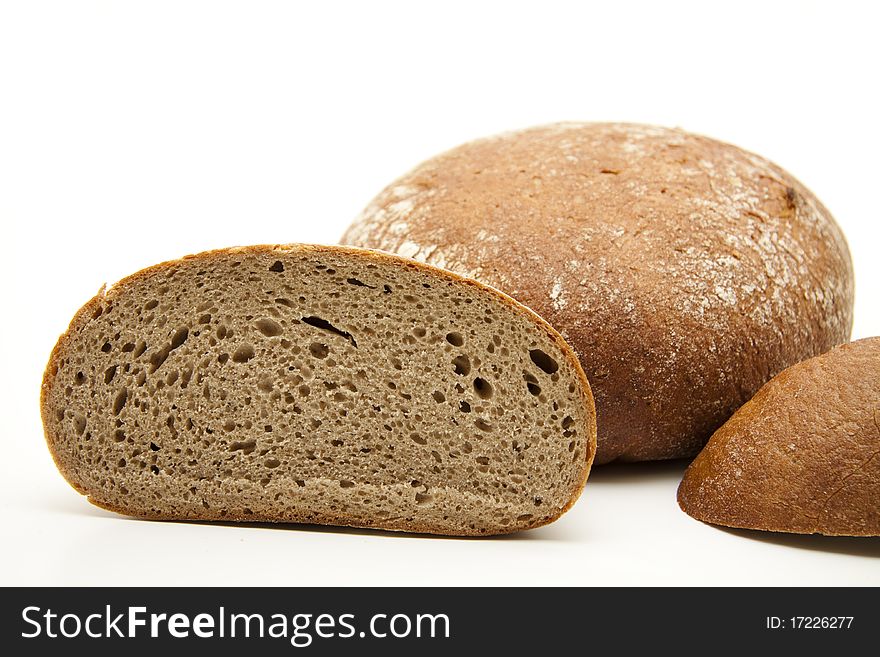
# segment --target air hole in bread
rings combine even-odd
[[[533,349],[529,351],[530,357],[534,364],[547,374],[554,374],[559,368],[558,364],[555,359],[554,359],[545,352],[539,349]]]
[[[187,327],[182,327],[176,331],[172,338],[170,350],[174,350],[182,346],[187,339],[189,334],[189,331]]]
[[[151,374],[156,372],[165,362],[170,354],[171,349],[170,345],[160,349],[152,354],[149,359],[150,365],[149,373]]]
[[[128,388],[122,388],[117,394],[115,398],[112,406],[112,410],[113,414],[118,416],[126,404],[128,397]]]
[[[335,334],[345,338],[355,347],[357,347],[357,342],[351,333],[341,330],[334,326],[328,321],[320,317],[314,316],[309,316],[307,317],[301,317],[303,322],[309,325]]]
[[[243,343],[233,352],[232,357],[233,362],[240,363],[245,363],[255,357],[255,351],[253,346],[247,343]]]
[[[477,418],[475,421],[475,426],[479,429],[487,432],[492,430],[492,427],[489,422],[481,418]]]
[[[229,449],[233,452],[240,451],[244,454],[249,454],[253,452],[256,448],[256,440],[248,440],[246,441],[236,441],[231,444]]]
[[[460,355],[453,359],[454,370],[456,374],[465,376],[469,374],[471,370],[471,366],[470,359],[465,355]]]
[[[354,277],[350,277],[345,280],[349,284],[361,287],[367,287],[365,288],[375,289],[375,287],[367,284]]]
[[[277,273],[284,272],[284,265],[280,260],[276,260],[269,268],[269,271],[275,272]]]
[[[282,332],[282,328],[279,323],[269,318],[263,318],[256,321],[255,324],[256,328],[266,337],[274,337],[280,335]]]
[[[454,346],[459,347],[464,344],[464,338],[460,333],[456,332],[449,332],[446,336],[446,341]]]
[[[473,385],[474,389],[478,397],[482,399],[490,399],[493,395],[493,388],[490,382],[480,377],[474,378]]]

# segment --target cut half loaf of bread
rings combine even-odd
[[[78,312],[52,352],[42,387],[42,413],[48,445],[63,476],[95,505],[129,515],[157,519],[295,522],[367,527],[453,535],[491,535],[536,527],[555,520],[574,503],[583,487],[596,449],[595,413],[590,389],[576,356],[556,331],[532,311],[491,287],[412,260],[375,251],[345,247],[286,245],[245,247],[208,252],[147,268],[100,292]]]
[[[806,534],[816,533],[833,536],[880,536],[880,337],[871,337],[845,344],[788,368],[769,381],[717,431],[686,472],[678,490],[678,503],[687,514],[704,522],[736,528]]]

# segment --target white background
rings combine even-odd
[[[674,493],[685,463],[598,467],[577,507],[552,526],[506,538],[474,540],[440,539],[331,528],[219,526],[134,521],[92,507],[62,480],[45,449],[37,404],[42,370],[53,344],[76,310],[100,287],[146,265],[211,248],[250,243],[335,242],[358,211],[387,183],[426,157],[478,136],[557,120],[622,120],[674,125],[716,137],[763,154],[793,172],[827,204],[848,235],[858,278],[854,338],[880,333],[878,235],[878,13],[874,2],[588,3],[447,2],[7,2],[0,4],[0,218],[3,238],[0,397],[2,404],[0,475],[0,584],[726,584],[880,584],[880,540],[795,537],[723,530],[701,524],[678,511]]]

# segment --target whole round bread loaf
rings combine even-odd
[[[561,332],[578,353],[593,388],[597,407],[599,444],[595,463],[676,458],[695,455],[717,428],[767,381],[786,367],[848,340],[852,324],[853,272],[846,241],[832,216],[807,188],[774,164],[733,146],[678,130],[638,125],[566,123],[535,128],[472,142],[425,162],[381,192],[343,236],[343,243],[392,251],[475,278],[500,289],[537,311]]]
[[[798,533],[819,533],[829,535],[880,536],[880,338],[874,337],[843,345],[785,370],[769,382],[712,436],[711,440],[687,470],[677,493],[681,509],[696,519],[725,526]]]

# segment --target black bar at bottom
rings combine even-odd
[[[880,645],[880,614],[874,589],[804,588],[797,589],[619,588],[584,589],[510,588],[474,589],[448,588],[136,588],[3,588],[0,621],[4,654],[23,654],[26,650],[83,649],[90,655],[157,655],[193,654],[193,650],[210,650],[212,654],[286,654],[301,652],[316,655],[367,653],[445,655],[453,651],[509,651],[513,654],[559,648],[586,654],[610,646],[626,654],[639,650],[674,649],[676,654],[710,654],[740,649],[799,650],[804,654]]]

